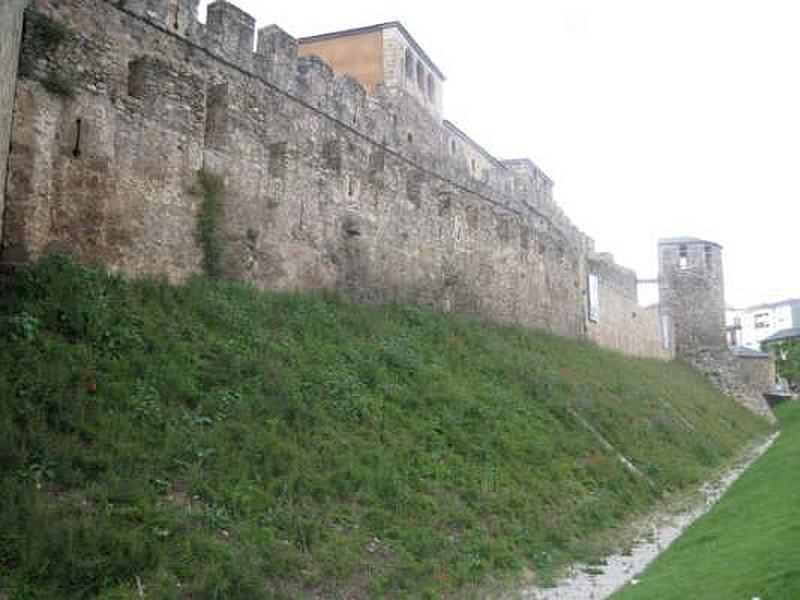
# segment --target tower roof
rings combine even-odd
[[[720,248],[723,247],[719,243],[694,237],[683,236],[685,237],[661,238],[658,242],[659,245],[667,245],[690,244],[708,244],[716,246]]]

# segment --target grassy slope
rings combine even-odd
[[[764,600],[779,600],[800,598],[800,565],[798,554],[800,550],[800,402],[780,406],[776,412],[783,428],[781,436],[771,449],[736,483],[714,509],[692,527],[644,573],[639,584],[615,596],[618,600],[702,598],[710,600],[747,599],[758,597]]]
[[[412,308],[359,306],[336,299],[260,293],[246,287],[198,279],[181,288],[153,282],[128,283],[58,258],[17,273],[0,299],[0,586],[13,598],[136,598],[137,577],[150,597],[248,598],[346,594],[350,597],[459,595],[490,578],[511,577],[526,565],[544,576],[566,560],[594,558],[602,549],[591,536],[652,505],[662,494],[698,481],[747,442],[766,432],[766,425],[724,397],[682,365],[624,358],[589,344]],[[647,474],[636,478],[575,418],[578,413]]]

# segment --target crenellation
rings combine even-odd
[[[158,26],[178,35],[200,39],[201,28],[198,17],[198,10],[199,0],[111,0],[120,9],[141,17]]]
[[[348,75],[335,75],[333,80],[332,89],[333,98],[332,107],[334,112],[332,116],[342,122],[352,127],[357,128],[359,117],[363,112],[366,99],[367,93],[363,86],[354,78]]]
[[[392,115],[382,103],[377,98],[367,95],[363,108],[363,112],[358,124],[361,131],[370,138],[374,140],[382,146],[391,146],[393,138],[393,128]],[[380,152],[385,152],[382,148]]]
[[[207,19],[205,33],[207,46],[211,52],[247,70],[252,70],[255,38],[255,18],[239,8],[225,0],[216,0],[208,6]]]
[[[314,55],[310,55],[297,59],[297,76],[295,89],[298,96],[307,102],[326,112],[331,112],[330,102],[334,77],[332,69],[318,57]]]
[[[275,24],[258,29],[255,70],[257,74],[286,92],[293,93],[295,89],[295,82],[298,75],[298,47],[296,39]]]

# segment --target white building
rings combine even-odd
[[[794,328],[800,328],[800,298],[793,298],[778,302],[753,306],[742,309],[733,309],[729,308],[726,312],[726,321],[728,333],[728,343],[733,347],[743,347],[755,350],[761,350],[761,341],[781,331]]]

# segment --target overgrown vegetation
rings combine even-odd
[[[684,366],[622,357],[589,344],[414,308],[361,306],[335,298],[261,293],[244,286],[198,278],[179,288],[158,282],[130,283],[59,257],[16,272],[0,297],[0,595],[17,598],[140,598],[186,598],[403,597],[482,596],[491,581],[511,584],[525,566],[544,579],[566,561],[594,559],[605,550],[597,534],[650,507],[660,496],[701,480],[745,444],[766,432],[767,425],[724,397]],[[622,465],[618,451],[643,472],[637,476]]]
[[[198,184],[196,192],[201,200],[197,216],[197,239],[202,249],[204,273],[211,278],[220,278],[223,272],[222,265],[222,232],[224,183],[222,178],[205,170],[201,170],[198,175]]]
[[[760,598],[764,600],[800,598],[800,567],[797,560],[797,552],[800,547],[800,487],[798,483],[797,466],[800,461],[800,402],[790,402],[775,408],[782,427],[782,434],[774,445],[729,491],[714,509],[692,527],[640,577],[637,586],[627,588],[616,596],[620,600],[658,599],[663,600],[697,598],[719,600]]]
[[[776,359],[777,374],[788,381],[793,390],[797,391],[800,387],[800,340],[788,340],[769,344],[769,350],[775,354]]]
[[[26,78],[39,78],[44,88],[52,94],[63,97],[73,97],[72,84],[63,74],[50,70],[42,74],[36,72],[37,61],[50,56],[66,41],[69,35],[69,30],[65,25],[38,11],[29,8],[25,11],[24,30],[24,43],[19,64],[19,76]]]
[[[71,83],[64,77],[54,72],[50,72],[41,81],[42,86],[49,92],[54,95],[64,98],[70,98],[74,96],[74,92]]]

